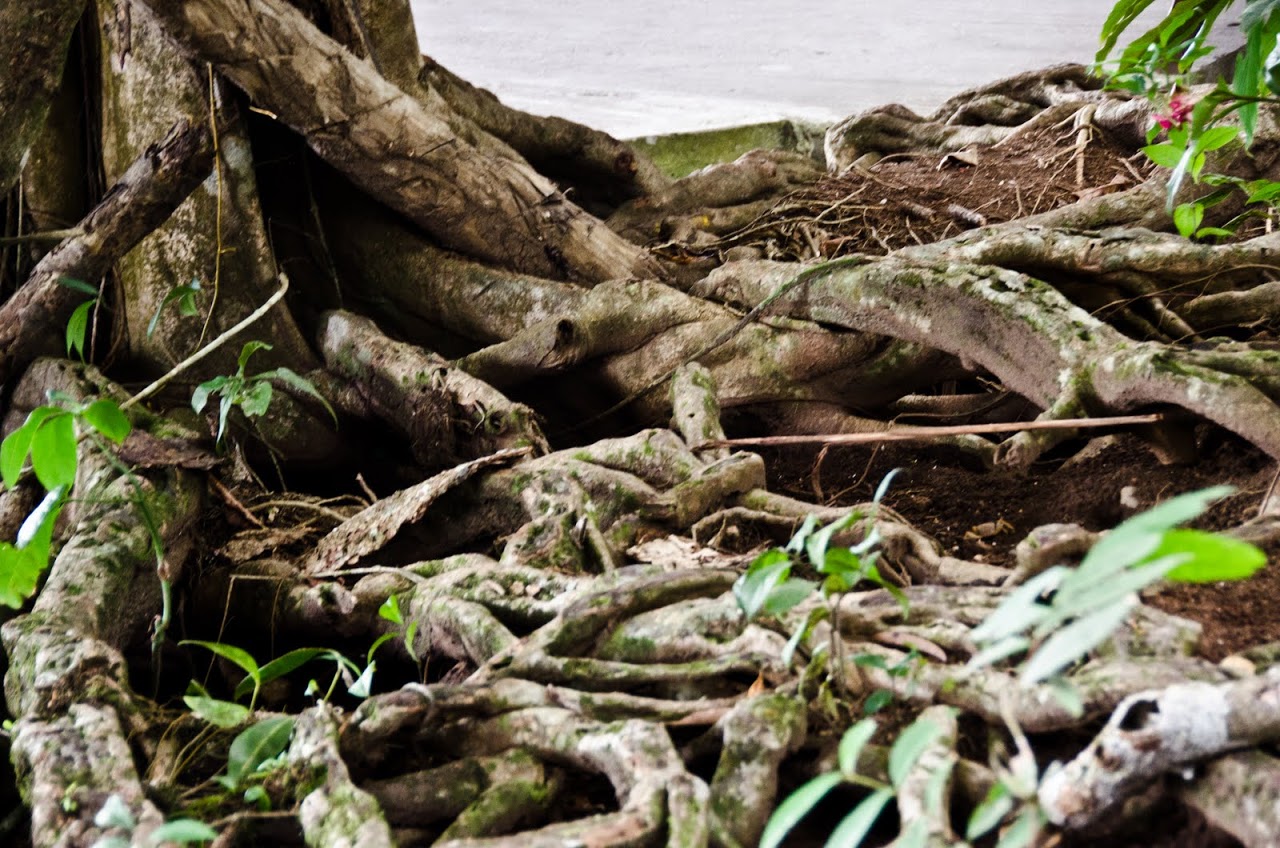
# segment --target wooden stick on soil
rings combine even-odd
[[[896,428],[878,432],[842,434],[781,436],[719,440],[709,441],[693,446],[694,450],[717,447],[750,446],[770,446],[808,444],[841,445],[866,444],[900,441],[926,441],[940,437],[958,435],[1012,433],[1031,430],[1072,429],[1084,429],[1158,423],[1166,419],[1164,415],[1157,414],[1098,418],[1071,419],[948,426],[919,426]]]

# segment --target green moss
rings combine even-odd
[[[673,134],[632,140],[631,144],[639,151],[646,154],[668,175],[678,178],[711,164],[732,161],[748,151],[761,148],[789,150],[811,155],[821,151],[825,128],[787,120],[699,132]]]

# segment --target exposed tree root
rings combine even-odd
[[[989,227],[979,203],[924,206],[902,196],[893,209],[970,229],[948,241],[850,251],[850,258],[811,266],[761,260],[775,255],[743,234],[712,242],[818,174],[801,156],[763,152],[671,182],[622,142],[571,123],[519,114],[417,55],[405,4],[324,0],[331,38],[285,0],[146,0],[137,10],[137,50],[117,15],[100,26],[108,76],[109,174],[159,133],[129,107],[174,69],[153,113],[235,118],[240,89],[318,156],[355,184],[322,169],[293,202],[311,215],[296,255],[271,243],[262,216],[287,229],[259,191],[249,127],[218,123],[215,138],[185,122],[135,161],[97,207],[0,309],[0,383],[11,381],[61,328],[76,297],[58,278],[98,279],[212,172],[216,191],[191,201],[124,271],[131,359],[146,371],[204,334],[170,310],[153,342],[144,330],[173,285],[209,264],[183,246],[215,253],[212,283],[229,287],[205,327],[229,326],[279,265],[296,267],[324,368],[309,373],[344,420],[403,440],[351,446],[394,464],[356,499],[253,492],[243,449],[223,460],[173,422],[134,409],[138,434],[120,450],[135,472],[82,443],[79,477],[56,559],[29,611],[3,624],[13,756],[37,845],[90,845],[103,835],[145,840],[164,821],[199,809],[222,840],[371,846],[755,845],[782,793],[839,760],[838,731],[883,689],[905,719],[917,712],[941,731],[894,783],[899,820],[939,847],[953,842],[951,812],[980,803],[1002,771],[970,761],[974,730],[1055,735],[1063,750],[1110,711],[1115,715],[1093,744],[1039,784],[1040,803],[1063,832],[1114,827],[1106,816],[1169,774],[1219,754],[1214,786],[1177,787],[1179,797],[1251,844],[1269,844],[1277,824],[1238,811],[1274,802],[1274,767],[1249,749],[1277,738],[1275,670],[1241,680],[1194,654],[1200,627],[1139,603],[1110,637],[1065,672],[1084,712],[1074,712],[1049,683],[1024,688],[1008,664],[972,669],[974,630],[1015,586],[1086,554],[1101,536],[1075,525],[1044,525],[1019,544],[1014,569],[960,559],[885,503],[827,507],[768,491],[763,456],[718,446],[727,431],[850,432],[930,419],[1016,421],[1034,406],[1046,420],[1151,409],[1167,414],[1163,431],[1146,433],[1168,457],[1193,441],[1183,418],[1211,421],[1280,459],[1280,354],[1251,335],[1276,300],[1276,234],[1214,247],[1169,236],[1163,186],[1138,169],[1105,185],[1084,186],[1081,167],[1095,131],[1140,137],[1149,106],[1104,92],[1077,66],[1029,74],[959,95],[927,119],[893,106],[851,119],[827,137],[832,168],[859,167],[858,158],[927,151],[933,156],[1052,129],[1072,140],[1054,159],[1080,203]],[[787,612],[747,618],[734,584],[767,542],[785,543],[809,516],[824,525],[854,515],[830,544],[874,546],[879,584],[815,592]],[[252,773],[271,814],[252,810],[235,781],[217,782],[233,732],[160,711],[184,696],[231,698],[252,683],[254,707],[226,724],[293,715],[292,744]],[[266,663],[309,643],[367,661],[360,679],[344,662],[318,705],[307,669],[245,684],[241,656],[224,650],[196,690],[177,630],[253,650]],[[336,445],[314,440],[315,401],[279,398],[269,442],[304,483],[335,465]],[[56,388],[72,399],[125,394],[93,372],[39,360],[10,394],[7,430]],[[975,463],[1025,468],[1070,434],[1028,430],[1001,443],[964,435],[949,444]],[[0,144],[0,180],[47,98],[50,64],[23,110],[0,101],[0,122],[19,146]],[[300,370],[317,363],[283,306],[263,331]],[[0,528],[7,540],[34,498],[26,483],[0,494]],[[636,243],[662,237],[705,246],[664,266]],[[814,220],[797,255],[831,256],[829,220]],[[886,779],[886,735],[858,756],[863,773]],[[210,473],[227,520],[197,524]],[[134,828],[98,819],[111,796],[133,816]],[[208,536],[211,563],[189,576],[191,547]],[[1258,539],[1276,531],[1268,516],[1237,530]],[[1266,173],[1275,163],[1262,152],[1239,173]],[[827,578],[797,556],[794,577]],[[192,55],[174,53],[155,22]],[[379,320],[334,308],[343,299]],[[61,16],[43,36],[65,38]]]

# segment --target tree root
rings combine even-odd
[[[1117,706],[1110,721],[1090,746],[1068,764],[1047,772],[1040,785],[1040,801],[1052,821],[1075,829],[1087,826],[1152,780],[1181,767],[1235,749],[1244,748],[1275,739],[1280,731],[1272,704],[1280,674],[1274,670],[1254,678],[1215,685],[1204,683],[1174,683],[1161,690],[1145,691],[1129,697]]]
[[[125,728],[145,705],[130,693],[124,651],[146,637],[146,630],[161,611],[158,568],[170,579],[179,579],[190,545],[185,537],[201,506],[200,492],[191,473],[171,468],[144,478],[120,474],[97,449],[81,448],[76,501],[68,517],[75,529],[58,554],[30,613],[9,620],[0,631],[10,663],[4,686],[8,708],[15,717],[13,755],[33,817],[33,841],[35,845],[89,844],[105,832],[93,820],[108,796],[117,795],[134,817],[140,837],[162,822],[162,816],[145,795],[133,763]],[[29,378],[43,391],[54,386],[74,399],[97,394],[123,394],[89,371],[87,379],[99,385],[87,392],[81,378],[71,370],[61,381],[37,369]],[[163,562],[152,544],[157,541],[165,547]]]
[[[929,263],[921,252],[887,257],[875,262],[839,261],[811,270],[801,290],[785,294],[783,308],[796,317],[933,345],[983,366],[1010,388],[1046,410],[1042,418],[1053,419],[1090,412],[1121,412],[1161,405],[1183,408],[1235,432],[1271,455],[1280,457],[1280,413],[1270,395],[1275,366],[1265,352],[1203,352],[1132,340],[1071,304],[1058,291],[1031,277],[992,266],[973,266],[954,260],[941,245]],[[749,302],[758,302],[795,277],[794,268],[780,263],[732,263],[713,273],[708,282]],[[1001,445],[998,459],[1011,467],[1025,467],[1070,432],[1024,432]]]
[[[16,377],[35,357],[48,352],[49,339],[56,339],[82,294],[59,283],[65,277],[84,280],[100,279],[113,264],[164,220],[205,177],[213,161],[208,130],[204,126],[180,123],[139,157],[71,235],[39,262],[23,287],[0,307],[0,384]]]
[[[484,156],[454,136],[446,122],[379,75],[372,65],[355,57],[308,22],[302,13],[281,0],[250,0],[247,16],[242,4],[216,0],[202,0],[199,7],[156,2],[147,4],[171,35],[214,65],[262,105],[303,136],[318,154],[444,244],[493,264],[553,277],[597,281],[641,273],[658,273],[657,267],[636,247],[599,229],[597,222],[561,195],[548,180],[521,163]],[[480,208],[496,211],[490,228],[474,212]],[[237,39],[224,38],[228,31],[239,31]],[[293,56],[289,61],[261,57]]]

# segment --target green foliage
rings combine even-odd
[[[274,716],[262,720],[248,727],[233,739],[228,754],[227,772],[215,779],[227,789],[234,791],[242,787],[246,779],[256,772],[268,770],[286,749],[293,731],[295,720],[288,716]]]
[[[132,428],[129,421],[115,402],[101,399],[86,403],[75,403],[62,399],[62,406],[45,405],[32,410],[24,423],[0,443],[0,480],[6,488],[16,487],[28,462],[37,480],[47,491],[40,504],[25,520],[14,543],[0,542],[0,604],[14,608],[20,608],[34,592],[50,558],[54,526],[62,506],[75,481],[78,464],[78,444],[83,433],[94,433],[116,443],[122,443]]]
[[[753,620],[763,614],[773,617],[781,616],[817,594],[826,604],[813,609],[792,632],[781,658],[788,666],[817,623],[830,619],[830,637],[827,649],[834,679],[844,689],[844,668],[838,618],[839,596],[866,582],[883,588],[899,600],[905,615],[909,608],[905,594],[882,577],[877,567],[880,537],[875,525],[875,511],[898,471],[894,469],[882,480],[874,495],[869,513],[854,512],[823,527],[819,527],[815,516],[809,515],[784,548],[774,548],[759,555],[733,585],[732,591],[747,620]],[[831,547],[835,535],[860,522],[865,522],[863,540],[853,547]],[[816,581],[791,577],[792,571],[803,554],[803,563],[823,579]],[[863,707],[868,713],[875,712],[888,702],[885,694],[873,693]],[[815,649],[814,660],[821,655]]]
[[[819,591],[823,598],[830,600],[866,581],[886,589],[905,605],[905,596],[881,576],[875,564],[879,557],[880,537],[874,525],[874,515],[856,512],[820,528],[812,515],[808,516],[785,547],[771,549],[758,556],[733,586],[734,596],[749,621],[763,614],[777,616],[789,611]],[[867,530],[862,541],[853,547],[831,547],[831,541],[836,534],[852,527],[860,521],[866,521]],[[797,558],[802,552],[807,565],[824,578],[820,582],[790,577]],[[895,471],[886,476],[875,496],[872,507],[879,504]]]
[[[1200,515],[1210,503],[1231,493],[1231,487],[1219,486],[1181,495],[1123,522],[1094,546],[1075,570],[1060,565],[1041,573],[1012,592],[970,636],[983,648],[968,664],[975,669],[1030,650],[1032,654],[1022,666],[1020,680],[1026,686],[1055,677],[1089,653],[1123,623],[1141,590],[1162,578],[1184,582],[1209,582],[1247,578],[1265,564],[1265,554],[1252,545],[1216,534],[1175,527]]]
[[[1204,41],[1232,0],[1178,0],[1158,24],[1135,38],[1116,57],[1112,54],[1120,39],[1153,0],[1119,0],[1102,28],[1097,64],[1108,71],[1112,85],[1138,93],[1166,106],[1148,135],[1151,141],[1162,129],[1168,131],[1168,141],[1143,148],[1153,162],[1172,170],[1169,182],[1169,201],[1179,233],[1189,238],[1230,237],[1243,215],[1222,227],[1201,227],[1206,209],[1223,201],[1237,189],[1245,191],[1248,205],[1265,204],[1269,213],[1280,193],[1280,184],[1258,180],[1251,186],[1239,179],[1204,173],[1206,154],[1239,140],[1247,147],[1252,143],[1261,102],[1274,102],[1280,79],[1280,49],[1276,49],[1280,23],[1280,0],[1252,0],[1244,5],[1240,23],[1246,35],[1246,46],[1236,61],[1231,81],[1219,80],[1216,88],[1193,104],[1182,95],[1195,64],[1213,51]],[[1188,175],[1194,181],[1218,188],[1197,200],[1171,207]],[[1221,124],[1234,113],[1238,116],[1239,127]]]
[[[202,412],[212,397],[217,396],[219,400],[216,441],[221,444],[226,428],[227,418],[232,408],[238,407],[245,416],[251,418],[258,417],[268,412],[273,396],[272,380],[279,381],[318,400],[337,423],[336,413],[312,383],[288,368],[281,367],[251,375],[245,373],[249,360],[258,350],[272,350],[271,344],[251,340],[244,345],[238,358],[236,374],[215,377],[199,385],[192,394],[192,407],[198,413]]]
[[[348,693],[357,698],[368,697],[376,665],[372,657],[379,646],[397,635],[393,633],[379,638],[368,651],[366,665],[362,668],[336,650],[324,648],[301,648],[290,651],[261,666],[249,652],[225,643],[196,640],[184,640],[180,645],[201,647],[230,662],[245,672],[245,676],[234,689],[231,701],[211,697],[198,682],[191,681],[183,701],[194,714],[218,727],[233,728],[242,724],[252,715],[263,685],[286,675],[315,660],[332,662],[336,671],[323,700],[330,699],[339,682],[345,679]],[[307,694],[318,693],[319,688],[312,680]],[[247,707],[237,703],[247,696],[250,700]]]
[[[414,647],[418,625],[417,621],[409,622],[407,626],[400,608],[398,596],[393,592],[380,607],[378,611],[380,617],[400,627],[404,646],[411,659],[417,664],[421,664]],[[380,639],[370,651],[371,658],[373,650],[384,640]]]
[[[826,845],[853,848],[861,844],[888,802],[893,799],[903,782],[926,750],[935,742],[943,730],[927,719],[917,719],[898,736],[889,753],[889,785],[856,772],[858,757],[877,729],[874,719],[864,719],[848,729],[840,741],[838,751],[838,771],[818,775],[796,790],[777,807],[766,826],[760,842],[761,848],[776,848],[788,834],[831,790],[843,783],[852,783],[871,790],[843,819],[828,838]],[[897,845],[922,843],[927,833],[915,826],[907,826]],[[937,792],[931,793],[936,804],[941,804],[941,784],[949,774],[949,765],[941,773]]]
[[[67,323],[65,334],[66,350],[68,357],[74,352],[80,360],[84,361],[84,353],[89,324],[89,315],[98,302],[98,290],[84,281],[72,278],[64,277],[59,280],[60,285],[89,296],[90,300],[83,302],[74,310]]]
[[[200,314],[195,301],[195,297],[201,290],[199,279],[193,278],[190,285],[176,286],[169,291],[152,317],[147,326],[146,334],[149,339],[157,327],[161,315],[165,308],[175,301],[178,305],[178,310],[180,315],[191,317]]]
[[[114,828],[126,831],[128,835],[103,837],[94,843],[94,848],[129,848],[134,845],[157,846],[176,843],[180,845],[199,844],[215,840],[218,835],[214,829],[205,823],[190,818],[180,818],[167,821],[149,834],[145,842],[137,841],[135,832],[138,823],[128,806],[118,794],[111,794],[94,817],[94,824],[102,829]]]
[[[64,486],[49,492],[34,511],[24,520],[15,543],[0,542],[0,604],[19,609],[34,592],[50,558],[53,530],[67,491]]]

